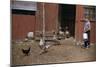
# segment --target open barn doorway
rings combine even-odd
[[[60,24],[59,22],[59,27],[61,27],[61,30],[65,32],[66,30],[67,27],[70,33],[70,36],[74,37],[75,33],[75,20],[76,10],[76,6],[74,5],[63,4],[59,4],[59,20]]]

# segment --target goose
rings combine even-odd
[[[64,32],[63,31],[59,31],[60,36],[61,35],[64,35]]]
[[[39,44],[40,48],[43,49],[45,45],[45,43],[43,39],[44,38],[41,38]]]

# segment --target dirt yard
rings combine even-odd
[[[49,48],[47,53],[40,55],[40,52],[41,50],[38,45],[39,43],[39,42],[32,40],[28,42],[18,43],[13,43],[11,48],[12,50],[12,64],[15,65],[23,65],[42,64],[57,63],[77,62],[90,61],[95,61],[96,59],[96,48],[95,44],[91,45],[91,47],[87,49],[83,48],[81,48],[81,45],[76,45],[74,41],[73,42],[73,38],[70,38],[66,40],[60,40],[61,45],[52,46]],[[31,47],[30,54],[29,56],[24,56],[24,55],[21,50],[23,48],[29,48],[27,47]]]

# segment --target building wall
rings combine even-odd
[[[58,5],[56,4],[45,3],[44,6],[45,15],[44,13],[45,17],[45,28],[46,32],[51,31],[57,31],[58,15]],[[39,3],[37,4],[38,10],[36,13],[36,31],[42,31],[43,27],[43,3]]]
[[[45,5],[46,11],[46,21],[45,19],[46,23],[46,30],[49,31],[57,31],[57,27],[58,19],[58,5],[56,4],[52,4],[48,3]]]
[[[76,8],[76,16],[75,29],[75,39],[78,41],[82,41],[82,37],[83,29],[83,22],[80,21],[82,21],[84,17],[83,13],[84,11],[83,6],[79,5],[77,5]]]
[[[31,32],[42,31],[43,27],[43,11],[42,13],[43,9],[43,4],[41,3],[37,3],[37,10],[35,15],[24,15],[12,14],[12,38],[13,40],[22,39],[26,37],[27,33],[33,31]],[[58,24],[59,26],[58,22],[59,24],[58,19],[59,21],[58,17],[59,7],[58,9],[59,5],[55,4],[46,3],[44,9],[45,7],[45,22],[46,26],[45,24],[46,32],[50,31],[48,32],[57,31],[58,29]],[[84,19],[84,15],[83,12],[84,14],[84,9],[82,5],[77,5],[76,8],[76,14],[75,29],[75,39],[78,41],[82,41],[83,27],[84,25],[82,21]],[[91,21],[91,42],[95,43],[96,41],[96,22]]]
[[[28,32],[34,32],[35,28],[35,21],[36,23],[35,16],[33,15],[28,15],[16,14],[12,14],[12,39],[15,40],[20,40],[25,38]]]
[[[91,33],[90,31],[91,35],[90,36],[92,37],[90,38],[92,43],[96,43],[96,21],[90,21],[91,23]]]

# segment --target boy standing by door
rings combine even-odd
[[[91,28],[90,21],[87,19],[85,19],[84,24],[84,33],[88,34],[87,35],[87,39],[88,37],[87,41],[88,45],[84,47],[86,47],[86,48],[90,47],[90,32]]]

